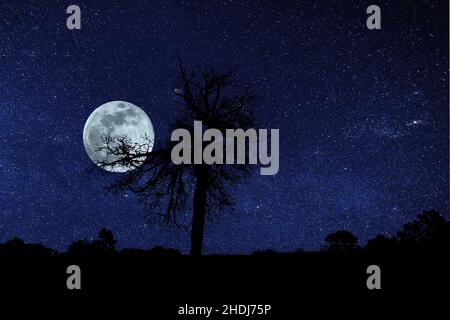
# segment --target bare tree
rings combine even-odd
[[[103,145],[98,150],[107,153],[109,160],[98,162],[99,166],[106,168],[117,166],[132,166],[135,170],[128,171],[107,189],[114,191],[129,190],[137,194],[144,203],[147,215],[159,214],[165,223],[180,226],[178,216],[189,214],[189,209],[192,208],[191,237],[191,255],[201,255],[202,250],[205,219],[213,213],[231,211],[234,203],[227,186],[238,182],[250,172],[248,166],[240,164],[232,165],[181,164],[176,166],[171,159],[171,151],[174,144],[169,139],[165,145],[150,152],[148,146],[154,142],[149,140],[145,144],[139,145],[132,143],[130,139],[122,136],[117,138],[105,137]],[[226,129],[240,128],[245,129],[251,126],[253,122],[248,107],[255,97],[245,88],[241,94],[236,94],[237,87],[230,72],[218,73],[211,69],[187,72],[179,62],[180,77],[178,87],[174,91],[182,106],[180,115],[175,122],[175,127],[189,130],[193,137],[193,120],[200,120],[206,128],[215,128],[224,133]]]

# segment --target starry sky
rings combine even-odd
[[[155,125],[156,141],[169,138],[169,130],[180,107],[173,92],[178,75],[175,52],[180,54],[187,68],[209,66],[218,69],[234,69],[237,82],[251,87],[258,97],[253,106],[258,128],[280,128],[280,172],[274,176],[255,175],[233,189],[237,203],[233,215],[215,215],[205,230],[204,253],[249,253],[255,250],[270,249],[285,251],[319,249],[326,235],[340,229],[352,231],[362,243],[379,233],[391,235],[420,211],[433,209],[449,214],[448,1],[303,1],[299,0],[211,1],[149,1],[137,0],[55,1],[1,0],[0,8],[0,242],[16,236],[62,250],[75,239],[94,237],[101,227],[113,230],[120,247],[148,248],[161,245],[189,252],[188,232],[145,220],[142,206],[133,194],[109,194],[103,189],[114,180],[114,175],[95,170],[83,147],[82,134],[84,123],[92,111],[103,103],[114,100],[130,101],[144,109]],[[366,28],[366,9],[371,3],[381,6],[382,29],[371,31]],[[81,6],[82,30],[66,29],[66,9],[71,3]]]

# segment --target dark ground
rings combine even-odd
[[[192,257],[183,255],[176,250],[156,247],[151,250],[129,249],[116,250],[114,237],[107,230],[99,234],[99,240],[74,242],[65,253],[59,253],[38,244],[26,244],[17,238],[0,245],[0,290],[3,297],[3,306],[8,306],[10,301],[20,302],[21,307],[37,301],[45,312],[63,306],[71,312],[82,312],[87,306],[92,307],[103,314],[102,320],[108,314],[125,310],[128,315],[125,319],[136,319],[130,313],[143,313],[145,319],[207,319],[203,316],[177,316],[178,308],[187,304],[194,306],[211,306],[220,310],[224,304],[271,304],[271,310],[268,316],[256,315],[248,317],[235,315],[220,316],[220,311],[208,319],[311,319],[307,312],[312,312],[315,318],[353,316],[363,319],[370,317],[384,318],[396,316],[403,319],[411,315],[425,314],[427,319],[436,319],[434,315],[447,309],[450,285],[449,240],[449,222],[434,212],[420,214],[415,221],[407,225],[392,238],[378,237],[372,240],[364,247],[355,246],[349,233],[336,233],[329,236],[323,251],[309,252],[278,253],[271,251],[256,252],[248,256],[212,256]],[[81,267],[81,290],[68,290],[66,286],[66,268],[73,263]],[[381,267],[381,290],[368,290],[366,284],[368,266],[374,264]]]

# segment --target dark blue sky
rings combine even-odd
[[[370,31],[365,27],[366,9],[372,2],[358,1],[24,1],[3,0],[0,5],[0,242],[16,236],[63,250],[74,239],[93,237],[101,227],[111,228],[121,246],[147,248],[158,244],[187,251],[189,247],[188,232],[146,221],[142,207],[132,194],[107,195],[103,190],[115,176],[91,169],[93,165],[83,149],[82,132],[85,121],[95,108],[111,100],[129,101],[143,108],[152,120],[158,139],[168,139],[170,126],[179,107],[173,92],[178,75],[174,53],[179,52],[188,68],[196,66],[211,66],[217,69],[233,68],[240,83],[251,86],[258,97],[253,107],[258,128],[280,128],[280,172],[275,176],[254,176],[235,189],[237,204],[233,216],[216,214],[214,223],[207,224],[204,252],[209,253],[246,253],[258,249],[294,250],[298,248],[317,249],[327,234],[340,229],[352,231],[362,242],[379,233],[391,234],[422,210],[435,209],[448,214],[449,183],[448,44],[448,1],[376,1],[382,11],[382,30]],[[82,30],[66,30],[66,7],[75,3],[82,9]]]

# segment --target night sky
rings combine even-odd
[[[379,233],[391,235],[420,211],[433,209],[449,214],[448,1],[256,1],[110,1],[37,1],[1,0],[0,8],[0,242],[16,236],[62,250],[75,239],[94,237],[103,226],[112,230],[120,247],[149,248],[159,244],[188,252],[190,244],[188,232],[145,220],[142,206],[133,194],[107,194],[104,190],[117,176],[95,168],[84,150],[82,136],[84,123],[93,110],[102,104],[114,100],[129,101],[143,108],[152,120],[156,134],[156,142],[169,139],[169,129],[181,107],[174,94],[178,72],[175,55],[178,51],[187,68],[209,66],[219,70],[233,68],[239,83],[250,86],[258,97],[253,106],[258,128],[280,128],[280,172],[274,176],[255,175],[233,189],[237,204],[232,215],[218,215],[206,226],[204,253],[245,253],[268,248],[283,251],[319,249],[326,235],[341,228],[353,232],[362,243]],[[371,31],[366,28],[366,8],[372,4],[380,5],[382,14],[382,29]],[[82,29],[71,31],[66,28],[66,9],[71,3],[81,6]]]

